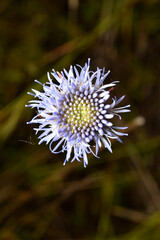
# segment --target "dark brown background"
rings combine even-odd
[[[61,0],[57,1],[45,0],[20,0],[1,0],[0,7],[0,136],[1,147],[0,152],[1,157],[0,164],[0,239],[10,240],[69,239],[84,240],[93,239],[100,240],[104,239],[111,240],[160,240],[160,193],[159,189],[160,177],[159,147],[160,143],[159,131],[160,115],[159,55],[160,45],[158,0],[102,0],[98,1],[86,0]],[[32,80],[37,79],[44,83],[47,79],[46,72],[53,68],[60,71],[65,67],[68,71],[70,63],[84,65],[89,56],[91,60],[91,69],[95,71],[97,66],[101,68],[105,66],[106,70],[110,69],[111,73],[105,82],[120,81],[114,92],[119,98],[125,93],[126,97],[123,104],[131,104],[131,113],[124,114],[122,125],[128,125],[129,136],[123,138],[123,144],[113,142],[113,155],[103,148],[99,154],[100,160],[90,155],[88,168],[84,169],[82,163],[75,162],[62,166],[65,157],[63,154],[53,155],[45,144],[39,145],[33,131],[33,127],[26,124],[36,112],[23,106],[32,98],[26,94],[29,89],[40,87]]]

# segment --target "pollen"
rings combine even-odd
[[[89,103],[89,99],[88,98],[84,101],[79,95],[79,100],[75,100],[71,105],[68,111],[66,108],[65,114],[67,123],[72,123],[73,125],[77,125],[78,128],[82,129],[87,125],[85,124],[92,123],[94,121],[94,117],[96,114],[95,108],[90,106],[92,105]],[[72,124],[71,126],[72,131],[73,129]]]

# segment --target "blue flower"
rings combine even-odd
[[[40,139],[39,144],[46,141],[52,153],[66,152],[66,157],[64,164],[71,158],[71,161],[84,159],[83,160],[85,168],[88,163],[87,154],[92,153],[97,157],[98,151],[102,144],[111,152],[112,152],[110,139],[116,139],[121,142],[119,136],[127,135],[127,133],[118,132],[122,129],[126,129],[126,127],[118,127],[113,125],[112,119],[117,116],[121,119],[120,113],[129,112],[130,105],[119,107],[116,106],[123,100],[124,96],[117,100],[117,97],[110,99],[111,91],[117,82],[113,82],[108,84],[103,85],[104,81],[108,75],[110,71],[106,73],[104,68],[102,69],[97,68],[96,72],[89,71],[90,63],[90,58],[83,68],[80,65],[80,71],[75,67],[70,66],[69,73],[64,69],[61,73],[53,71],[50,76],[48,72],[48,80],[50,81],[43,85],[36,80],[34,80],[43,86],[43,92],[32,89],[33,93],[29,93],[38,99],[30,100],[28,105],[25,106],[37,109],[37,114],[28,124],[37,123],[39,128],[33,128],[37,133],[42,132],[37,139]],[[59,82],[56,84],[51,80],[51,75]],[[59,141],[56,145],[52,146],[55,141]]]

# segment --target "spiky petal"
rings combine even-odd
[[[69,66],[71,67],[68,73],[65,69],[60,73],[53,70],[50,75],[48,72],[48,80],[50,81],[43,85],[43,92],[32,89],[33,93],[28,93],[35,97],[36,99],[29,101],[29,105],[26,105],[27,107],[36,108],[38,113],[28,124],[37,123],[39,128],[33,128],[37,133],[41,132],[38,138],[40,144],[45,141],[49,146],[52,153],[66,152],[66,157],[64,164],[71,159],[71,161],[84,159],[83,160],[85,168],[88,163],[88,159],[87,157],[88,153],[92,153],[97,157],[98,151],[102,144],[111,152],[112,152],[110,139],[114,138],[121,142],[119,136],[127,135],[127,133],[118,132],[125,127],[114,127],[112,120],[117,114],[121,120],[120,113],[129,112],[130,105],[117,108],[117,105],[123,100],[124,96],[119,99],[115,97],[109,103],[111,93],[110,89],[114,87],[117,82],[113,82],[108,84],[103,85],[103,83],[110,71],[104,74],[104,69],[97,68],[97,71],[93,72],[89,71],[90,63],[90,58],[85,65],[79,72],[76,67]],[[95,143],[95,153],[94,153],[90,144],[94,141]],[[51,76],[57,80],[57,84],[53,83]],[[53,143],[59,141],[56,145]]]

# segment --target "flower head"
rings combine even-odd
[[[128,135],[118,131],[127,127],[118,127],[113,125],[112,120],[116,115],[121,119],[120,113],[129,112],[130,105],[119,107],[116,106],[123,100],[124,96],[119,99],[115,97],[110,100],[111,90],[116,84],[118,82],[114,82],[103,85],[103,83],[110,71],[105,74],[105,69],[101,69],[97,68],[97,71],[93,72],[89,71],[90,63],[90,58],[83,68],[79,66],[81,71],[77,71],[77,67],[70,66],[69,73],[64,69],[61,73],[53,71],[51,75],[57,80],[58,84],[55,84],[52,80],[48,72],[48,80],[50,81],[43,85],[36,80],[34,80],[43,86],[43,92],[32,89],[33,93],[28,93],[39,99],[30,100],[27,107],[36,108],[38,113],[28,124],[35,123],[39,124],[38,128],[34,128],[36,133],[41,132],[38,139],[40,139],[39,144],[43,142],[49,143],[49,147],[52,153],[66,152],[66,157],[64,164],[71,158],[71,161],[84,159],[83,160],[85,168],[88,163],[87,153],[93,153],[97,158],[98,151],[102,144],[111,152],[112,152],[110,139],[116,139],[121,142],[119,136]],[[54,146],[53,143],[57,141],[59,142]],[[95,146],[95,153],[92,151]],[[60,147],[61,151],[57,151]]]

